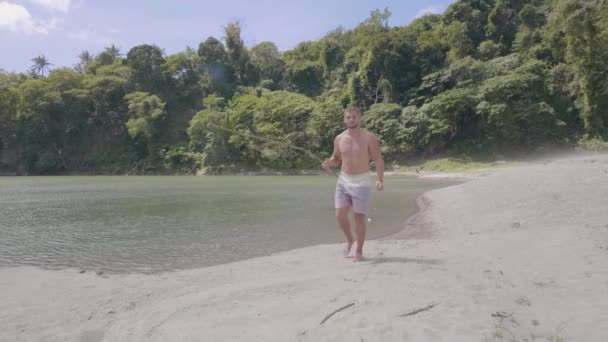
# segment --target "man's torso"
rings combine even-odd
[[[339,135],[337,143],[341,158],[341,171],[350,175],[356,175],[369,172],[370,153],[369,152],[369,132],[363,129],[361,129],[358,134],[349,134],[348,130]]]

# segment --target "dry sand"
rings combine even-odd
[[[367,261],[355,263],[340,256],[342,245],[321,245],[208,268],[151,275],[98,275],[93,272],[80,273],[76,270],[51,271],[25,267],[0,269],[0,341],[474,341],[608,341],[608,155],[582,156],[509,168],[463,184],[429,192],[420,201],[425,208],[407,222],[405,230],[393,239],[366,242]],[[354,302],[322,323],[328,314]]]

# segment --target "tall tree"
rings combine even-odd
[[[224,97],[231,97],[235,83],[233,70],[230,65],[228,56],[224,46],[219,40],[213,37],[209,37],[203,42],[199,44],[198,55],[200,58],[200,67],[201,81],[203,90],[207,95],[212,93],[217,92]]]
[[[47,58],[44,55],[40,55],[32,59],[33,64],[34,63],[31,67],[31,72],[38,77],[44,76],[48,71],[50,66],[52,65]]]
[[[233,22],[224,27],[224,31],[228,58],[234,70],[237,81],[243,84],[248,84],[248,76],[250,79],[252,75],[248,75],[249,62],[249,57],[248,52],[241,37],[241,28],[238,22]]]
[[[258,71],[261,80],[269,80],[273,82],[273,87],[277,88],[283,76],[285,65],[284,61],[281,58],[280,52],[274,43],[270,42],[263,42],[253,46],[250,52],[251,63]]]
[[[79,63],[76,65],[75,70],[81,73],[86,73],[88,68],[88,65],[93,61],[94,57],[89,51],[85,50],[78,55]]]
[[[103,52],[107,52],[113,59],[117,59],[121,57],[122,55],[121,51],[120,53],[120,48],[113,44],[103,50],[105,51]]]
[[[608,119],[608,83],[606,76],[608,72],[608,67],[605,62],[608,57],[608,6],[601,0],[578,1],[574,0],[559,0],[551,19],[551,28],[564,34],[567,46],[567,60],[574,65],[580,84],[581,97],[580,101],[581,111],[585,132],[592,137],[605,136]]]
[[[126,124],[129,134],[136,144],[138,153],[140,158],[144,158],[152,155],[155,147],[155,139],[159,132],[159,121],[165,117],[166,113],[165,108],[167,104],[163,102],[157,96],[142,92],[134,92],[125,96],[124,98],[128,105],[129,119]]]
[[[158,46],[145,44],[143,45],[135,46],[127,53],[126,63],[133,71],[132,77],[135,88],[139,91],[148,92],[159,94],[163,92],[164,81],[163,66],[165,62],[162,50]]]

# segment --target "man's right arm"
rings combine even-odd
[[[339,137],[336,137],[334,141],[334,149],[331,157],[330,158],[325,160],[323,164],[328,167],[336,167],[340,164],[341,160],[340,152],[338,147],[339,141]]]

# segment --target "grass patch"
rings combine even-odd
[[[594,139],[588,139],[579,141],[577,148],[580,150],[594,152],[607,152],[608,150],[608,141],[606,141],[596,138],[592,138]]]

